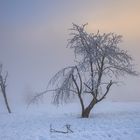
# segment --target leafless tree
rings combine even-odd
[[[6,87],[7,87],[6,83],[8,75],[8,73],[7,71],[5,75],[3,75],[2,70],[2,63],[0,66],[0,86],[2,94],[3,95],[6,106],[9,113],[11,113],[11,110],[8,103],[6,92]]]
[[[50,81],[48,85],[55,86],[54,92],[54,103],[58,104],[63,101],[66,102],[74,96],[78,96],[81,106],[82,110],[81,117],[88,118],[90,113],[94,106],[105,98],[113,84],[117,84],[114,79],[127,74],[135,76],[139,74],[134,70],[132,62],[132,58],[127,52],[123,50],[118,47],[119,44],[122,40],[122,36],[112,33],[107,33],[101,34],[99,31],[95,34],[92,33],[90,34],[85,31],[86,24],[81,26],[74,24],[71,30],[71,39],[68,40],[68,47],[74,50],[76,66],[71,66],[64,68],[54,75],[54,77]],[[91,100],[87,106],[85,105],[83,95],[87,95],[91,95]],[[51,90],[47,90],[41,93],[36,96],[37,98]]]

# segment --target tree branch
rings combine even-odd
[[[99,99],[97,99],[97,102],[99,102],[104,99],[106,95],[107,95],[109,91],[111,86],[112,86],[113,82],[112,81],[112,79],[107,86],[106,89],[106,91],[103,96]]]
[[[84,108],[84,105],[83,100],[81,96],[81,92],[82,92],[79,88],[77,83],[73,75],[72,74],[72,78],[75,85],[77,89],[78,96],[81,104],[82,110],[83,112]]]

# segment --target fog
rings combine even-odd
[[[8,71],[9,75],[7,81],[7,95],[10,102],[15,104],[23,102],[26,102],[28,95],[42,91],[46,88],[48,80],[60,69],[68,65],[73,64],[74,60],[73,52],[67,48],[67,41],[70,37],[69,35],[70,31],[68,29],[72,27],[72,23],[83,24],[88,22],[87,31],[90,32],[97,32],[98,28],[102,32],[114,32],[123,35],[123,42],[119,46],[129,51],[128,52],[132,55],[135,60],[136,70],[140,72],[140,57],[139,53],[140,49],[140,27],[139,29],[140,21],[140,0],[120,0],[116,1],[108,0],[73,0],[69,1],[63,0],[58,1],[52,0],[44,0],[40,1],[34,0],[30,0],[20,1],[16,0],[12,1],[8,0],[6,1],[2,0],[0,3],[0,61],[3,65],[4,70]],[[120,86],[116,86],[112,88],[108,96],[108,100],[119,101],[140,101],[140,85],[139,87],[140,77],[122,77]],[[2,99],[2,95],[0,95],[1,101]]]

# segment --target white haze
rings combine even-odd
[[[120,46],[128,50],[133,57],[134,57],[137,70],[140,71],[140,67],[139,63],[140,59],[139,51],[140,37],[140,31],[138,26],[137,26],[140,22],[139,13],[139,9],[140,3],[136,0],[132,1],[128,1],[124,0],[123,2],[120,0],[116,2],[109,0],[97,0],[93,1],[91,0],[83,1],[79,0],[75,2],[74,0],[68,2],[68,1],[61,0],[60,2],[53,1],[34,1],[30,2],[26,1],[22,2],[17,1],[13,2],[0,2],[1,7],[0,24],[0,63],[3,63],[4,69],[9,72],[9,76],[7,80],[8,87],[7,88],[7,95],[11,104],[17,104],[22,102],[26,102],[27,97],[46,88],[48,80],[60,69],[68,65],[72,65],[74,60],[74,56],[72,50],[66,48],[67,43],[67,39],[70,38],[68,29],[72,26],[72,22],[79,24],[89,23],[87,30],[90,32],[95,32],[99,29],[103,32],[115,32],[124,36],[124,42]],[[112,88],[108,96],[108,100],[119,101],[140,101],[140,87],[139,85],[140,81],[140,77],[125,77],[120,80],[124,83],[117,87]],[[131,22],[128,22],[124,19],[128,17],[129,14],[131,19],[126,19]],[[0,94],[0,101],[4,100]],[[132,24],[131,18],[135,20]],[[128,2],[127,6],[124,4]],[[128,13],[130,10],[131,14]],[[135,19],[134,14],[136,17]]]

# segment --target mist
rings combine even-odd
[[[140,22],[140,15],[139,17],[140,9],[140,0],[133,0],[115,1],[107,0],[86,0],[88,1],[81,0],[73,1],[75,0],[67,1],[64,0],[58,1],[51,0],[41,1],[32,0],[28,1],[13,1],[0,1],[0,61],[3,65],[3,69],[9,73],[7,81],[7,93],[10,103],[17,104],[22,102],[26,102],[28,95],[32,95],[45,89],[49,80],[57,71],[66,66],[74,64],[74,55],[72,51],[66,47],[67,45],[67,41],[70,37],[70,33],[69,29],[72,25],[72,23],[81,24],[88,23],[87,31],[95,33],[99,30],[103,33],[106,32],[114,32],[123,35],[123,41],[119,46],[129,51],[134,59],[135,66],[137,71],[140,71],[140,67],[139,63],[140,59],[139,51],[140,37],[140,32],[139,28]],[[108,100],[115,101],[140,101],[140,85],[139,87],[140,77],[122,77],[120,85],[113,88],[108,95]]]

